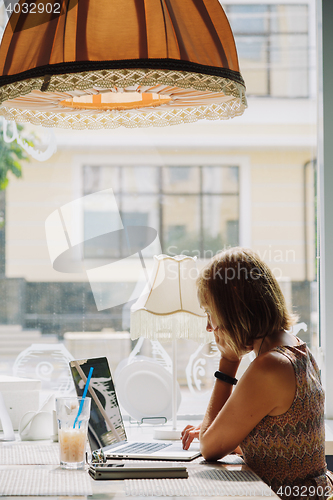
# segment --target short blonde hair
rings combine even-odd
[[[247,348],[252,347],[254,340],[272,335],[276,332],[283,330],[289,330],[298,320],[297,316],[288,312],[285,300],[280,287],[272,272],[256,253],[249,249],[238,247],[233,247],[216,255],[201,272],[197,280],[198,293],[210,307],[216,318],[219,328],[226,333],[226,343],[239,355]]]

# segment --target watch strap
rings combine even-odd
[[[217,379],[225,382],[232,385],[236,385],[238,380],[237,379],[226,374],[220,371],[216,371],[214,374],[214,375]]]

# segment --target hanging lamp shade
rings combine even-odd
[[[242,114],[246,106],[245,87],[239,68],[234,38],[226,16],[218,0],[37,0],[19,0],[6,27],[0,47],[0,114],[7,119],[51,127],[56,126],[75,129],[160,126],[207,119],[226,119]]]

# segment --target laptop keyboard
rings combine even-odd
[[[140,442],[127,444],[123,446],[114,450],[113,449],[114,453],[127,453],[144,454],[148,454],[156,452],[161,450],[171,445],[173,443],[160,443]]]

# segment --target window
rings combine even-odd
[[[98,192],[108,187],[113,189],[118,205],[121,218],[124,226],[136,225],[153,227],[158,231],[163,253],[174,255],[181,254],[207,258],[227,246],[239,245],[239,166],[171,166],[165,167],[91,166],[85,165],[83,169],[83,191],[85,195]],[[84,211],[85,256],[92,259],[122,257],[125,251],[120,241],[114,239],[114,247],[109,244],[103,248],[98,240],[94,247],[94,235],[110,216],[108,211],[98,211],[94,205],[94,210],[88,207]],[[103,206],[102,198],[99,206]]]
[[[246,83],[249,95],[294,98],[307,97],[309,93],[309,70],[310,58],[309,54],[308,15],[308,5],[304,4],[285,5],[277,4],[248,3],[232,5],[228,3],[225,7],[236,41],[241,70]]]

